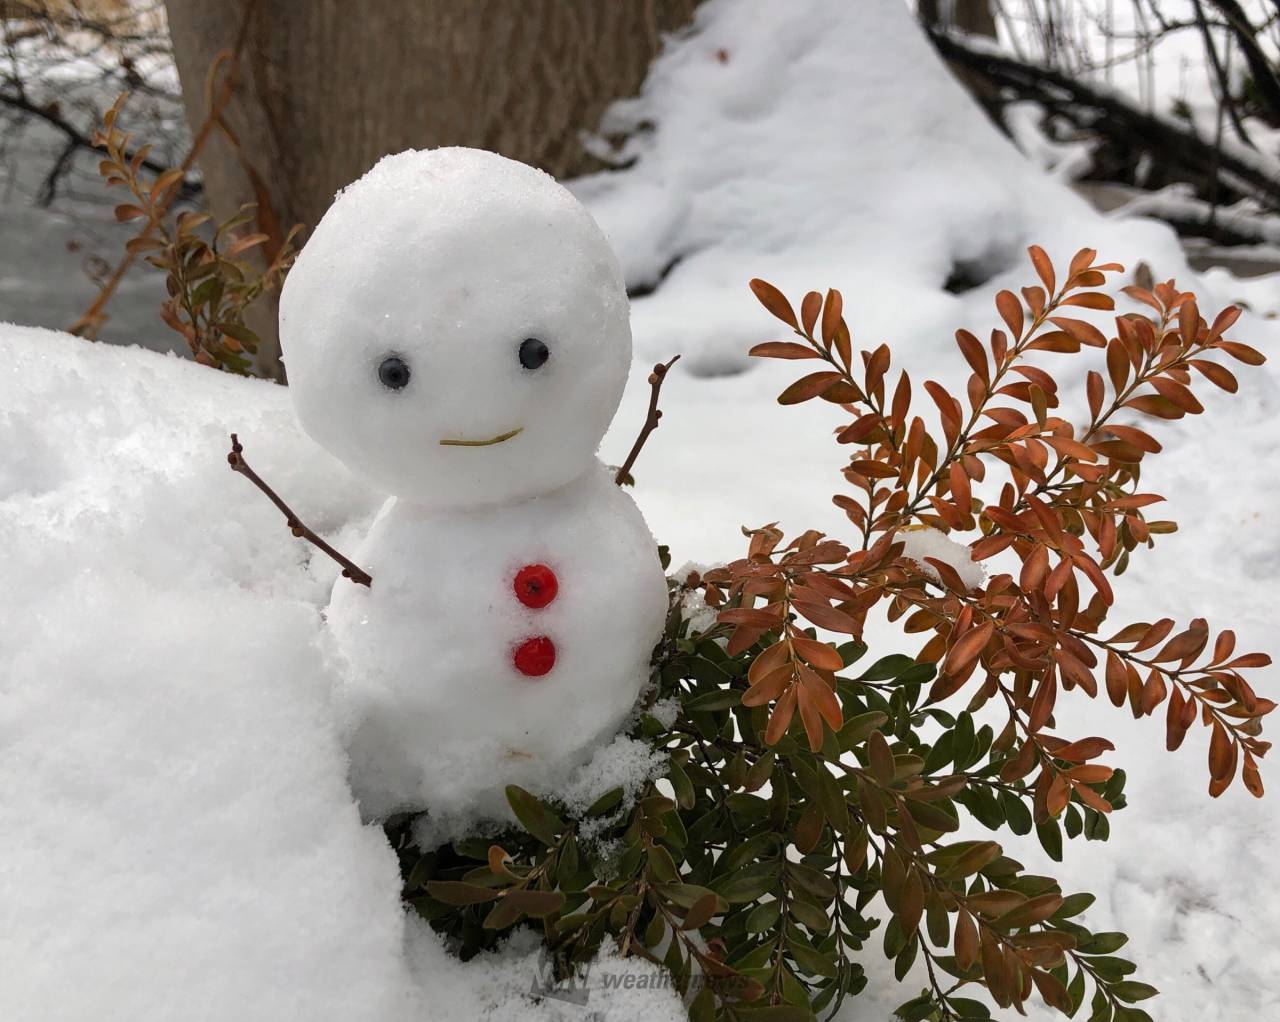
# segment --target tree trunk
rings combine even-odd
[[[995,14],[990,0],[953,0],[949,4],[942,0],[918,0],[917,9],[920,21],[929,31],[953,27],[965,32],[995,38],[997,34]]]
[[[969,34],[996,38],[997,34],[995,15],[991,0],[955,0],[952,18],[955,27]]]
[[[358,5],[342,0],[166,0],[175,57],[191,124],[197,128],[206,118],[205,79],[217,52],[233,47],[244,18],[248,18],[238,86],[224,117],[239,142],[236,148],[217,132],[199,158],[211,209],[218,220],[231,215],[244,203],[258,201],[263,228],[273,234],[297,222],[314,226],[341,187],[358,177],[385,153],[450,144],[487,148],[564,177],[592,167],[578,133],[594,129],[609,102],[637,92],[664,34],[689,22],[699,0],[366,0]],[[264,375],[280,376],[273,309],[263,308],[249,325],[264,338],[258,366]]]

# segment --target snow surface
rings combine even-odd
[[[298,432],[284,391],[150,353],[97,346],[45,331],[0,330],[0,536],[9,582],[0,592],[0,962],[0,1017],[18,1019],[584,1019],[577,1005],[527,1000],[538,952],[527,939],[464,967],[398,907],[395,860],[378,831],[363,826],[348,789],[319,638],[334,567],[288,536],[274,510],[224,463],[227,431],[240,431],[250,460],[339,549],[363,536],[380,500]],[[683,255],[658,292],[633,304],[638,365],[601,456],[621,462],[644,413],[644,362],[687,351],[663,390],[664,419],[637,467],[636,500],[677,563],[741,556],[740,524],[844,530],[843,516],[828,503],[844,453],[827,436],[837,417],[818,402],[785,409],[771,403],[796,367],[766,363],[740,375],[747,346],[779,334],[744,286],[759,274],[789,290],[840,286],[858,345],[888,340],[914,377],[959,382],[965,370],[949,338],[955,326],[990,327],[993,290],[1030,281],[1021,248],[1035,240],[1061,261],[1080,245],[1200,289],[1207,309],[1248,294],[1255,309],[1277,307],[1275,278],[1240,283],[1222,271],[1194,279],[1170,230],[1146,220],[1105,220],[1022,160],[946,78],[896,2],[707,0],[695,31],[671,47],[633,108],[659,124],[631,169],[578,187],[611,234],[633,283]],[[1204,735],[1167,755],[1159,721],[1132,722],[1103,702],[1059,706],[1066,732],[1119,734],[1112,764],[1128,769],[1130,807],[1115,815],[1107,845],[1069,844],[1066,864],[1052,864],[1034,843],[1010,842],[1029,867],[1101,896],[1085,918],[1097,929],[1126,929],[1142,976],[1165,991],[1152,1010],[1167,1022],[1229,1022],[1280,1017],[1280,897],[1269,880],[1280,824],[1275,794],[1258,804],[1236,789],[1214,802],[1205,795]],[[1122,577],[1117,619],[1202,615],[1238,629],[1242,647],[1274,650],[1275,613],[1265,594],[1280,570],[1280,482],[1272,469],[1280,415],[1280,361],[1243,375],[1240,395],[1206,394],[1210,420],[1158,425],[1168,452],[1143,472],[1183,526]],[[872,984],[841,1017],[882,1018],[921,983],[895,984],[874,940],[863,956]],[[593,993],[589,1008],[619,1021],[679,1018],[673,996],[644,991]],[[997,275],[963,296],[941,288],[959,262]],[[1233,334],[1270,351],[1280,329],[1248,314]],[[876,655],[916,648],[881,622],[870,636]],[[607,958],[600,972],[632,967]]]

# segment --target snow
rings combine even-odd
[[[969,589],[977,588],[984,582],[986,573],[982,563],[974,561],[967,544],[958,542],[937,529],[927,527],[905,530],[896,535],[904,544],[904,556],[916,562],[925,573],[936,580],[941,580],[941,575],[936,567],[928,563],[927,559],[939,561],[953,568]]]
[[[0,330],[0,543],[9,577],[0,595],[0,833],[0,1017],[20,1019],[581,1019],[579,1005],[528,999],[539,956],[529,937],[463,966],[399,906],[395,859],[377,829],[363,825],[349,787],[322,616],[337,569],[283,529],[278,513],[224,462],[227,432],[240,431],[251,463],[338,549],[354,549],[382,501],[299,431],[282,388],[229,378],[173,358],[9,326]],[[637,464],[635,497],[655,535],[681,560],[715,563],[743,555],[740,527],[777,520],[792,533],[810,526],[847,536],[844,516],[830,504],[844,455],[828,435],[839,413],[819,402],[783,409],[772,402],[796,367],[745,359],[750,343],[779,336],[744,284],[761,275],[789,291],[840,286],[858,345],[888,341],[913,378],[961,382],[965,369],[949,338],[955,326],[991,327],[993,291],[1030,282],[1022,246],[1036,240],[1061,262],[1078,246],[1198,289],[1206,310],[1246,295],[1255,310],[1280,308],[1275,277],[1242,282],[1221,270],[1194,277],[1172,232],[1148,220],[1100,217],[1021,158],[957,92],[895,2],[707,0],[697,26],[662,57],[641,97],[617,115],[655,120],[628,170],[575,184],[619,250],[629,282],[651,280],[681,256],[658,291],[632,304],[638,359],[601,458],[621,462],[644,415],[646,363],[686,351],[663,389],[664,420]],[[1164,991],[1152,1010],[1166,1022],[1233,1022],[1280,1017],[1280,898],[1267,882],[1280,832],[1276,793],[1257,803],[1236,788],[1214,802],[1205,794],[1204,735],[1194,731],[1178,754],[1164,753],[1162,727],[1081,698],[1058,706],[1064,733],[1114,735],[1120,748],[1107,761],[1129,771],[1129,807],[1115,815],[1108,844],[1069,843],[1065,864],[1052,864],[1034,843],[1009,842],[1029,868],[1101,896],[1085,918],[1095,929],[1126,929],[1141,976]],[[1208,418],[1155,426],[1167,451],[1144,469],[1144,487],[1164,494],[1183,528],[1134,561],[1118,586],[1117,620],[1203,616],[1238,630],[1241,648],[1269,649],[1275,614],[1264,594],[1280,568],[1280,481],[1272,470],[1280,416],[1280,361],[1243,374],[1240,395],[1205,394]],[[872,981],[841,1018],[883,1017],[922,984],[896,984],[873,939],[862,957]],[[589,1010],[618,1021],[680,1018],[671,993],[592,989]],[[1273,352],[1278,325],[1251,312],[1232,333]],[[874,656],[917,648],[881,620],[869,635]],[[942,288],[958,265],[985,281],[961,295]],[[1080,405],[1080,367],[1063,397]],[[598,975],[635,967],[606,957]]]
[[[361,484],[298,431],[285,389],[207,371],[190,362],[137,349],[95,345],[53,331],[4,326],[0,338],[6,370],[0,378],[0,541],[6,551],[6,585],[0,592],[1,764],[6,780],[0,812],[5,839],[0,877],[0,1015],[6,1019],[377,1020],[529,1017],[537,952],[520,946],[473,965],[460,964],[400,903],[397,862],[379,828],[362,824],[350,787],[331,694],[338,683],[324,659],[321,612],[337,569],[284,530],[279,514],[225,463],[228,431],[239,430],[252,465],[287,494],[300,516],[339,543],[366,529],[377,504]],[[594,762],[597,783],[624,784],[655,765],[621,743]],[[599,997],[607,1018],[677,1019],[670,994],[637,1013]],[[552,1004],[541,1018],[573,1017]]]

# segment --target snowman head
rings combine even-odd
[[[280,300],[280,334],[293,403],[304,430],[348,466],[384,491],[431,506],[454,507],[517,500],[551,491],[586,471],[620,400],[632,353],[627,298],[617,261],[597,224],[567,190],[539,170],[488,152],[458,147],[390,155],[336,197],[290,272]]]

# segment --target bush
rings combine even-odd
[[[1003,324],[985,345],[962,329],[955,340],[971,371],[963,402],[934,381],[923,385],[942,422],[938,435],[912,410],[913,386],[904,372],[889,388],[890,350],[853,352],[838,292],[805,295],[798,314],[772,285],[752,282],[760,302],[799,337],[757,346],[754,355],[823,363],[782,392],[783,405],[821,397],[846,409],[851,419],[835,438],[854,452],[844,473],[849,489],[833,497],[854,526],[850,544],[807,531],[788,543],[774,526],[752,529],[746,558],[677,584],[647,706],[675,699],[680,712],[644,714],[635,732],[670,757],[666,775],[631,804],[615,789],[578,818],[515,787],[507,795],[524,830],[420,853],[408,842],[406,820],[389,827],[404,864],[406,899],[466,956],[493,945],[516,925],[536,925],[565,976],[591,959],[604,941],[669,970],[695,1019],[803,1020],[830,1012],[865,985],[860,959],[874,933],[900,979],[923,962],[928,987],[897,1009],[902,1020],[987,1019],[989,1009],[965,989],[980,986],[998,1006],[1019,1009],[1032,995],[1071,1015],[1087,1001],[1092,1022],[1150,1020],[1137,1003],[1155,994],[1116,953],[1127,938],[1079,925],[1092,894],[1063,892],[1052,878],[1029,874],[993,840],[954,840],[963,818],[1037,838],[1054,861],[1062,858],[1064,838],[1106,839],[1110,813],[1124,806],[1124,773],[1097,761],[1114,747],[1106,738],[1054,735],[1056,701],[1068,691],[1106,697],[1138,716],[1165,712],[1168,746],[1174,750],[1197,718],[1210,729],[1209,793],[1219,795],[1237,776],[1259,796],[1260,720],[1275,704],[1256,695],[1240,672],[1270,663],[1264,654],[1236,654],[1234,636],[1197,619],[1178,632],[1170,619],[1128,625],[1103,638],[1113,585],[1135,551],[1176,527],[1145,514],[1161,499],[1140,489],[1141,465],[1161,447],[1146,429],[1116,421],[1124,411],[1173,420],[1203,410],[1190,386],[1196,374],[1232,392],[1237,380],[1213,355],[1259,364],[1258,352],[1223,337],[1239,310],[1202,320],[1193,297],[1168,284],[1126,291],[1153,312],[1118,316],[1110,339],[1071,310],[1111,310],[1114,302],[1097,289],[1117,266],[1095,264],[1092,250],[1077,253],[1060,288],[1044,252],[1030,249],[1040,284],[995,299]],[[1101,348],[1106,370],[1087,375],[1088,423],[1078,427],[1059,416],[1056,379],[1026,359],[1031,352],[1077,353]],[[925,636],[922,650],[867,661],[859,636],[869,611],[880,606],[910,634]],[[683,611],[694,589],[719,613],[714,626],[697,633]],[[978,579],[970,556],[991,566],[989,577]]]
[[[120,129],[117,122],[128,95],[123,93],[105,114],[103,126],[93,139],[107,154],[98,169],[108,186],[125,186],[134,201],[118,204],[114,211],[118,222],[142,221],[140,232],[126,244],[126,261],[122,263],[77,327],[94,333],[105,317],[102,309],[131,261],[139,255],[166,275],[167,300],[162,303],[160,313],[164,324],[182,336],[197,363],[240,375],[254,375],[260,337],[245,324],[245,313],[254,303],[279,290],[297,254],[295,242],[302,229],[298,224],[276,242],[265,232],[236,233],[255,220],[255,207],[249,204],[223,223],[212,226],[210,213],[171,210],[185,176],[182,168],[167,169],[153,180],[145,180],[141,172],[152,146],[130,150],[131,136]],[[256,266],[248,256],[259,247],[263,250],[262,266]]]

